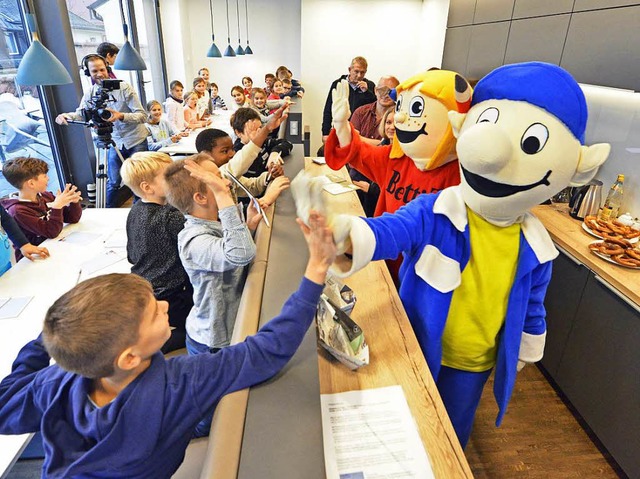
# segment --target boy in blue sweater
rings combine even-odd
[[[150,478],[169,478],[179,467],[196,424],[225,394],[251,386],[275,375],[294,354],[312,321],[328,268],[335,258],[335,245],[324,217],[313,212],[307,228],[298,220],[309,247],[310,257],[299,289],[287,300],[280,314],[244,342],[225,348],[216,354],[203,354],[165,359],[159,350],[170,335],[166,302],[156,300],[149,282],[132,274],[111,274],[87,280],[59,298],[47,312],[42,335],[21,349],[10,374],[0,384],[0,434],[20,434],[41,431],[46,451],[42,477],[51,478],[103,477]],[[58,364],[49,366],[51,355]]]

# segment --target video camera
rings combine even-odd
[[[108,103],[116,101],[110,93],[115,90],[119,90],[121,80],[115,79],[104,79],[96,88],[89,101],[86,102],[86,106],[82,111],[84,124],[93,128],[97,138],[96,142],[99,147],[108,147],[112,140],[111,135],[113,131],[113,124],[107,120],[111,119],[112,113],[106,109]]]

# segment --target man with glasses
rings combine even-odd
[[[379,80],[375,90],[376,102],[361,106],[354,111],[350,120],[352,125],[359,133],[363,141],[377,146],[380,142],[381,138],[379,131],[379,125],[386,110],[394,106],[395,102],[390,96],[390,92],[399,84],[399,80],[395,77],[391,76],[383,76]]]
[[[367,60],[361,56],[356,56],[352,61],[347,75],[343,75],[332,83],[329,92],[324,108],[322,128],[323,142],[325,142],[331,130],[332,120],[332,92],[341,80],[347,79],[350,87],[348,100],[351,112],[354,112],[358,107],[376,102],[375,87],[373,82],[365,78],[368,66]]]

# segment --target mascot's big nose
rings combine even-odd
[[[479,175],[495,173],[501,170],[507,163],[510,159],[512,154],[512,146],[509,138],[503,130],[498,126],[492,123],[486,122],[482,122],[475,125],[463,133],[458,139],[456,148],[459,160],[463,167],[468,170]]]

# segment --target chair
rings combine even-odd
[[[20,151],[29,149],[41,155],[43,154],[35,148],[34,145],[41,145],[50,148],[50,144],[37,136],[37,130],[42,126],[41,123],[30,118],[13,103],[6,101],[0,101],[0,160],[3,164],[9,155]]]

